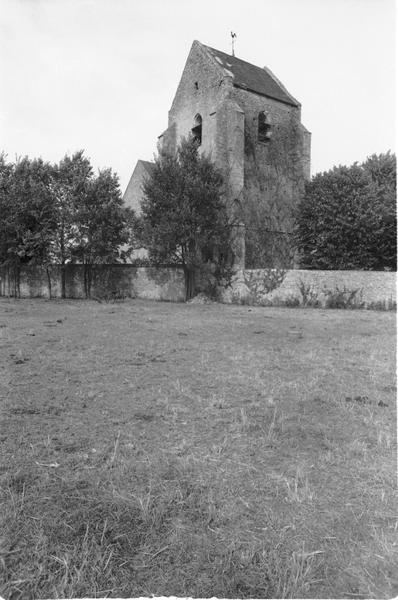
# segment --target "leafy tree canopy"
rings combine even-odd
[[[363,163],[336,167],[330,171],[318,174],[306,186],[305,195],[298,208],[297,215],[296,241],[302,256],[301,264],[304,268],[329,269],[365,269],[369,270],[396,269],[396,160],[394,154],[389,153],[378,155],[372,155]]]
[[[6,162],[4,154],[0,157],[0,260],[3,264],[16,265],[26,262],[42,262],[46,260],[49,241],[56,226],[55,212],[51,192],[51,184],[53,173],[53,167],[40,158],[32,160],[26,157],[17,160],[15,164]]]
[[[123,206],[117,175],[109,169],[104,169],[95,176],[89,160],[81,150],[70,156],[66,155],[58,164],[52,165],[42,160],[25,158],[9,164],[4,154],[0,154],[0,264],[7,265],[17,271],[23,262],[39,264],[48,267],[53,263],[62,265],[62,296],[65,297],[65,264],[72,262],[81,262],[87,265],[125,260],[129,252],[121,247],[129,240],[130,210]]]
[[[127,252],[121,249],[121,245],[128,243],[129,235],[128,229],[130,209],[124,207],[119,185],[118,177],[109,169],[99,170],[98,176],[89,180],[85,189],[84,200],[77,204],[75,218],[78,224],[75,240],[74,257],[83,263],[90,264],[116,262],[127,257]]]
[[[222,198],[223,176],[207,157],[198,153],[197,143],[192,140],[183,140],[178,149],[176,155],[161,154],[156,158],[153,172],[144,185],[144,199],[141,207],[142,213],[136,224],[136,231],[142,245],[148,248],[150,256],[155,262],[169,262],[183,265],[186,276],[187,297],[193,296],[195,285],[195,272],[209,254],[213,257],[213,249],[225,247],[230,229],[226,209]]]

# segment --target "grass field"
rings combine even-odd
[[[288,309],[216,305],[174,304],[131,301],[115,304],[77,301],[11,300],[0,299],[1,407],[2,488],[0,566],[2,581],[0,592],[6,599],[171,595],[200,597],[267,598],[388,598],[398,595],[398,517],[396,509],[396,429],[395,314],[386,312]]]

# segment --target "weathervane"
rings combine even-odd
[[[232,56],[235,56],[234,47],[234,41],[237,37],[236,33],[235,33],[231,31],[232,45]]]

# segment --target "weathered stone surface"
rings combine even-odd
[[[188,137],[200,116],[202,124],[202,139],[199,151],[210,157],[224,174],[226,182],[226,202],[232,212],[236,211],[238,206],[249,201],[266,206],[265,211],[269,214],[268,227],[274,231],[290,232],[292,228],[292,212],[302,193],[305,179],[310,178],[310,134],[301,123],[301,106],[268,69],[262,69],[213,49],[195,41],[192,46],[168,115],[168,127],[159,138],[158,149],[174,153],[182,138]],[[141,180],[139,161],[135,170],[136,176],[127,189],[124,197],[134,206],[139,204],[142,193],[138,187]],[[269,131],[262,141],[259,135],[259,113],[264,113]],[[246,238],[251,233],[247,229]],[[238,268],[243,265],[238,261]]]
[[[350,292],[357,291],[355,300],[358,304],[363,303],[364,307],[383,305],[391,308],[396,302],[396,273],[381,271],[324,271],[302,270],[286,270],[282,283],[269,292],[258,294],[257,301],[266,305],[290,302],[295,298],[301,306],[304,300],[301,290],[303,289],[312,297],[313,301],[318,300],[320,305],[324,306],[329,295],[339,290]],[[261,282],[270,273],[262,269],[248,271],[238,271],[233,280],[231,287],[221,291],[221,301],[228,303],[249,303],[255,299],[247,282],[249,273],[252,283]]]
[[[93,268],[93,280],[91,290],[91,297],[98,298],[105,296],[111,298],[113,294],[115,298],[132,297],[179,302],[185,300],[185,293],[184,274],[181,268],[136,267],[132,265],[98,265]],[[45,269],[32,266],[25,266],[21,269],[20,278],[20,293],[23,298],[43,297],[48,298],[48,281]],[[67,265],[66,272],[66,298],[85,298],[84,283],[84,265]],[[51,294],[53,298],[61,298],[61,270],[59,266],[51,266]],[[7,271],[3,268],[0,272],[0,297],[8,294]]]
[[[266,270],[240,270],[235,274],[230,287],[219,289],[221,301],[227,303],[244,303],[277,304],[296,299],[298,304],[303,304],[302,288],[320,301],[320,305],[324,305],[329,293],[338,290],[357,291],[356,300],[369,307],[379,304],[391,308],[396,302],[396,272],[356,271],[328,271],[290,270],[278,272],[275,277]],[[119,294],[123,297],[132,297],[179,302],[186,300],[183,269],[174,268],[136,267],[132,265],[101,265],[96,267],[93,278],[92,293],[93,298],[104,292]],[[45,269],[36,266],[24,266],[21,271],[20,284],[21,298],[48,297],[48,281]],[[68,265],[66,271],[66,294],[68,298],[85,298],[83,265]],[[52,266],[51,271],[52,298],[61,298],[61,271],[59,266]],[[7,271],[4,267],[0,272],[0,296],[8,295]],[[275,288],[267,292],[261,292],[263,281],[274,283]],[[254,299],[253,290],[257,282],[260,291]]]

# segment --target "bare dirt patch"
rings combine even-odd
[[[235,306],[155,303],[130,301],[114,305],[74,301],[0,301],[1,380],[2,522],[1,560],[2,594],[7,598],[176,596],[261,598],[272,597],[388,598],[398,594],[397,576],[396,446],[395,314],[382,312],[303,310]]]

